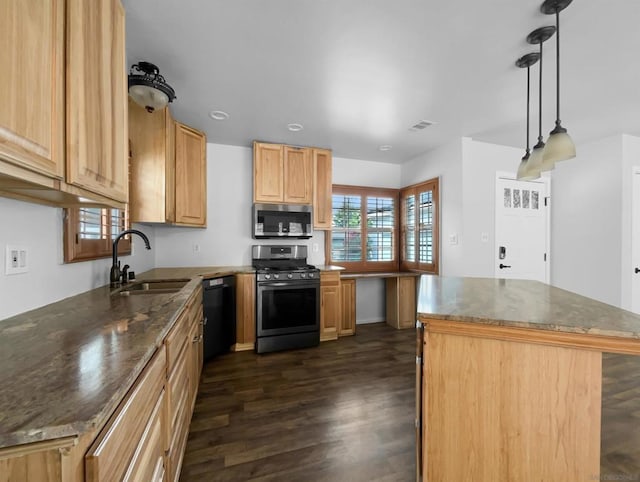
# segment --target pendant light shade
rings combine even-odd
[[[527,36],[527,42],[531,44],[539,44],[540,48],[539,55],[540,64],[539,69],[539,130],[538,141],[534,147],[528,162],[527,160],[526,176],[532,179],[537,179],[543,169],[543,157],[545,145],[542,135],[542,91],[543,43],[547,40],[554,34],[556,30],[554,26],[547,26],[536,29]]]
[[[555,128],[551,131],[544,154],[543,163],[543,169],[548,170],[553,169],[555,163],[576,157],[576,152],[575,145],[564,127],[562,127],[560,117],[560,41],[559,18],[559,12],[565,9],[573,0],[545,0],[541,7],[541,12],[545,14],[555,14],[556,18],[556,86],[557,90],[556,95],[556,115]]]
[[[175,92],[160,73],[158,67],[151,63],[142,61],[131,67],[130,73],[128,79],[128,84],[129,94],[137,104],[142,105],[149,113],[163,109],[176,98]]]
[[[527,99],[526,106],[527,110],[526,117],[526,150],[525,154],[522,158],[518,169],[516,179],[519,180],[532,180],[533,178],[528,175],[527,169],[530,156],[529,143],[530,96],[530,67],[538,61],[540,56],[536,51],[523,56],[516,61],[516,66],[527,69]]]

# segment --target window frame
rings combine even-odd
[[[400,205],[399,210],[400,214],[399,219],[400,269],[406,271],[418,271],[439,275],[440,233],[440,201],[439,178],[434,178],[429,180],[402,188],[400,190],[399,201]],[[433,263],[423,263],[419,261],[420,243],[419,235],[420,233],[418,216],[418,198],[419,194],[427,191],[432,191],[433,216],[433,220],[431,224],[433,229],[432,238]],[[414,239],[414,259],[410,260],[406,259],[406,241],[407,233],[405,201],[407,197],[412,195],[416,198],[416,208],[415,221],[413,233]]]
[[[110,223],[104,223],[102,227],[106,230],[101,234],[101,239],[88,239],[80,237],[80,209],[94,208],[103,210],[101,215],[103,219],[110,219],[113,211],[118,209],[90,206],[72,207],[64,209],[64,231],[63,235],[64,253],[64,263],[72,263],[112,257],[113,241]],[[130,236],[126,236],[118,243],[118,256],[127,255],[131,255],[131,241]],[[128,210],[120,210],[123,214],[124,218],[122,230],[129,229],[130,225],[128,214]]]
[[[394,220],[392,242],[392,252],[393,260],[389,261],[366,261],[366,251],[367,229],[366,222],[361,228],[361,246],[364,260],[356,262],[350,262],[339,260],[333,260],[331,256],[332,235],[333,229],[326,231],[325,242],[325,258],[329,264],[341,266],[345,268],[345,272],[354,273],[396,272],[399,268],[399,238],[398,234],[399,198],[399,189],[360,186],[342,185],[334,185],[332,187],[332,195],[337,194],[357,196],[361,196],[361,220],[366,220],[366,211],[367,207],[366,200],[367,197],[379,197],[392,198],[394,202]],[[333,223],[333,208],[332,210],[332,225]]]

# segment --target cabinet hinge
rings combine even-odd
[[[420,356],[416,356],[416,365],[420,366],[422,363],[422,357]]]
[[[75,244],[79,244],[79,233],[76,233],[75,236]]]
[[[548,201],[549,197],[545,197],[544,200],[544,206],[547,207],[548,205]]]
[[[546,263],[547,259],[547,253],[544,253],[544,260]]]

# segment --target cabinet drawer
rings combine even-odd
[[[165,351],[160,349],[156,353],[123,401],[88,451],[85,458],[86,476],[86,482],[121,480],[127,469],[133,457],[146,426],[155,408],[149,401],[156,401],[161,392],[165,381],[166,359]]]
[[[172,371],[168,381],[169,415],[168,425],[169,427],[169,433],[173,434],[178,424],[178,415],[182,405],[186,405],[189,397],[190,384],[188,366],[189,350],[184,350],[179,357],[174,370]]]
[[[179,360],[178,359],[187,344],[190,328],[189,312],[185,311],[181,315],[165,340],[167,363],[167,374],[169,377]]]
[[[167,461],[167,482],[176,482],[179,478],[182,463],[188,437],[188,431],[191,415],[190,407],[188,401],[188,396],[185,396],[180,407],[179,407],[174,430],[172,433],[172,437],[169,454]]]
[[[321,287],[328,286],[338,286],[340,283],[340,274],[338,271],[330,272],[326,272],[324,271],[320,273],[321,281]]]
[[[145,482],[163,480],[161,475],[164,470],[163,418],[164,414],[165,393],[162,391],[156,403],[155,407],[144,431],[128,470],[123,479],[126,482]]]

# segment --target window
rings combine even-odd
[[[129,226],[126,211],[106,208],[80,207],[82,208],[65,208],[64,241],[64,258],[66,263],[90,260],[111,256],[113,239]],[[120,241],[118,247],[118,255],[131,254],[131,241],[125,238]]]
[[[439,231],[438,227],[439,219],[438,215],[439,205],[439,182],[437,178],[422,183],[404,188],[400,191],[401,217],[400,229],[401,235],[401,269],[414,269],[438,274],[438,249]]]
[[[329,261],[343,266],[350,271],[386,271],[398,269],[397,252],[397,211],[398,191],[394,189],[372,188],[353,186],[340,186],[334,185],[332,199],[332,232],[326,238]]]

